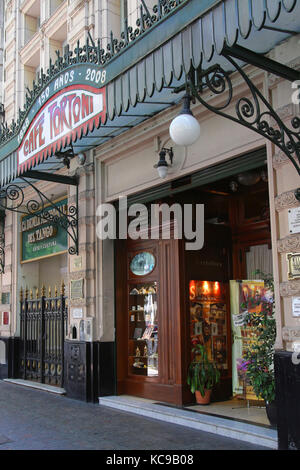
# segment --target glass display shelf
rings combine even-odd
[[[128,320],[129,328],[128,357],[129,373],[135,375],[142,375],[150,377],[158,376],[158,322],[157,299],[157,282],[150,282],[152,283],[132,284],[129,285],[129,316]]]

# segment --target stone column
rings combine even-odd
[[[300,255],[300,233],[294,233],[289,223],[289,212],[295,208],[300,208],[300,204],[295,196],[295,192],[300,186],[300,177],[295,167],[286,155],[276,147],[273,151],[274,185],[274,201],[277,237],[273,242],[274,257],[278,257],[279,263],[279,281],[276,287],[280,294],[280,308],[282,313],[277,321],[277,337],[275,357],[275,371],[276,393],[278,416],[278,433],[279,449],[300,449],[300,431],[299,424],[300,410],[299,393],[300,371],[300,362],[296,352],[300,350],[300,319],[293,310],[292,303],[294,297],[300,297],[300,276],[293,278],[289,275],[288,254],[295,254]],[[295,103],[292,98],[294,90],[291,83],[276,76],[269,76],[269,95],[274,108],[286,126],[292,130],[291,121],[294,116],[299,116],[299,104]],[[271,58],[294,69],[300,70],[299,43],[299,36],[284,42],[272,51]]]

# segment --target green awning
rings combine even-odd
[[[140,33],[104,61],[96,45],[76,50],[71,57],[60,61],[56,67],[49,67],[49,75],[45,75],[34,91],[34,99],[30,106],[22,115],[22,119],[0,141],[0,185],[4,186],[22,174],[23,170],[18,167],[17,154],[20,143],[20,130],[26,132],[41,106],[37,105],[46,89],[51,85],[63,74],[73,72],[77,74],[72,86],[91,85],[97,88],[106,87],[106,107],[104,119],[96,121],[97,125],[82,126],[79,131],[72,134],[72,142],[75,153],[93,148],[137,125],[159,112],[175,104],[180,100],[182,94],[174,95],[172,88],[184,84],[184,76],[193,68],[206,67],[215,63],[223,63],[224,59],[220,54],[225,44],[230,47],[236,44],[261,54],[266,53],[279,43],[296,33],[300,32],[300,0],[178,0],[173,2],[170,11]],[[30,163],[29,168],[38,167],[44,169],[49,161],[47,171],[63,165],[55,159],[56,146],[52,146],[47,154],[38,154]],[[95,71],[95,78],[105,70],[105,80],[97,83],[87,80],[85,73],[89,68]],[[69,138],[58,145],[57,150],[71,144]],[[46,98],[50,100],[55,94],[51,92]]]

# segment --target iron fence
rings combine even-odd
[[[63,284],[59,295],[56,288],[52,297],[50,287],[47,295],[43,286],[40,297],[37,289],[35,300],[31,291],[21,289],[20,300],[20,349],[19,376],[25,380],[30,380],[51,385],[63,387],[64,377],[64,342],[67,331],[67,321],[68,311],[64,285]]]

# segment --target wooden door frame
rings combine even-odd
[[[117,368],[117,394],[125,394],[135,395],[160,401],[170,402],[178,405],[182,404],[182,333],[181,329],[182,317],[180,279],[179,271],[180,267],[179,258],[179,241],[172,238],[167,240],[162,239],[156,240],[116,240],[116,346]],[[159,341],[159,356],[160,370],[158,378],[139,376],[129,376],[127,364],[128,346],[127,332],[128,320],[128,307],[127,288],[129,280],[128,263],[128,254],[151,249],[155,244],[157,248],[158,260],[157,268],[150,275],[136,279],[131,277],[132,281],[147,282],[156,279],[159,283],[158,307],[159,311],[159,331],[161,335]],[[126,338],[124,332],[126,330]]]

